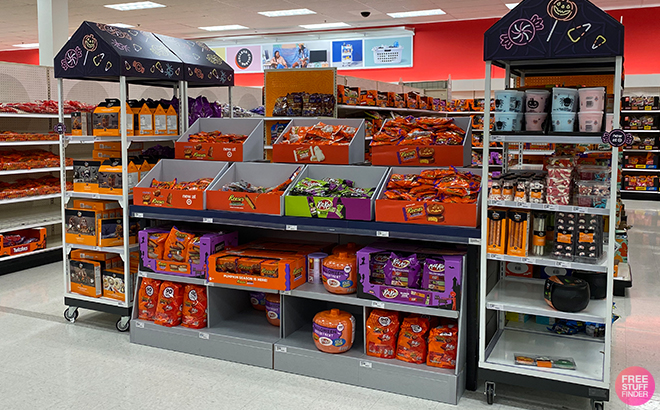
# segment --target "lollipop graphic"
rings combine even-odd
[[[536,32],[544,29],[543,20],[536,14],[529,19],[519,19],[513,22],[509,27],[507,33],[500,35],[500,44],[507,50],[511,49],[514,45],[519,46],[523,46],[531,42],[536,37]]]
[[[555,19],[553,26],[547,40],[549,42],[557,25],[558,21],[563,21],[567,22],[573,19],[576,15],[578,11],[577,4],[570,0],[551,0],[548,4],[547,8],[547,12],[551,18]]]
[[[82,44],[86,51],[84,60],[83,65],[86,65],[86,61],[89,53],[94,52],[97,48],[98,44],[97,40],[93,34],[88,34],[83,37],[83,39]]]

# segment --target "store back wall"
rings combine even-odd
[[[348,70],[339,70],[340,74],[387,82],[409,81],[423,81],[447,79],[451,75],[451,79],[478,79],[484,77],[483,46],[483,33],[498,19],[484,19],[464,21],[414,25],[415,32],[414,41],[414,68]],[[608,11],[617,21],[622,17],[626,29],[625,38],[625,74],[660,74],[660,54],[648,45],[660,38],[660,7],[619,10]],[[18,50],[16,51],[0,51],[0,61],[20,62],[30,64],[38,64],[38,50]],[[236,86],[263,86],[263,73],[236,75]],[[499,77],[503,77],[503,72],[499,71],[494,74]]]

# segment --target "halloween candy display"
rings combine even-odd
[[[189,190],[193,191],[198,190],[205,190],[211,182],[212,182],[213,178],[201,178],[194,181],[183,181],[179,182],[176,178],[174,180],[168,181],[160,181],[153,179],[150,185],[150,188],[165,189]]]
[[[294,126],[282,136],[283,138],[280,143],[307,143],[316,145],[347,144],[352,140],[358,130],[353,127],[342,125],[328,125],[322,122],[320,122],[313,126]]]
[[[189,136],[188,142],[195,143],[233,143],[237,142],[242,143],[247,139],[247,135],[237,134],[225,134],[220,131],[212,131],[210,132],[200,132]]]
[[[387,199],[396,200],[429,201],[444,203],[475,203],[480,189],[481,178],[477,175],[452,169],[427,169],[418,174],[392,174],[387,184],[384,194]]]
[[[380,131],[375,134],[371,143],[371,147],[385,145],[462,145],[464,140],[466,131],[456,125],[453,118],[433,118],[425,117],[417,118],[409,116],[407,117],[400,117],[387,121],[383,126]]]
[[[0,170],[15,170],[41,168],[52,168],[60,166],[60,156],[45,150],[27,150],[23,151],[13,150],[2,150],[0,153]],[[73,160],[67,157],[66,162],[67,166],[73,166]]]
[[[13,199],[25,197],[57,194],[61,192],[60,183],[60,179],[53,176],[46,176],[38,178],[23,178],[11,183],[0,181],[0,200]],[[67,184],[67,190],[73,190],[73,184],[69,182]]]

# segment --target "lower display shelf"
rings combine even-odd
[[[493,338],[486,354],[486,360],[480,366],[489,369],[524,375],[598,387],[605,387],[603,380],[603,366],[604,356],[602,343],[563,337],[559,335],[545,335],[519,330],[505,329]],[[576,364],[575,370],[516,365],[514,356],[519,354],[525,356],[532,356],[536,355],[561,358],[572,358]]]
[[[49,239],[48,237],[46,240],[46,248],[42,249],[38,249],[31,252],[19,253],[19,254],[4,256],[0,257],[0,262],[3,262],[19,258],[28,257],[47,252],[62,250],[62,240],[60,236],[56,236]]]
[[[274,368],[278,370],[375,389],[453,404],[456,404],[461,395],[464,384],[464,370],[457,373],[452,369],[442,369],[419,364],[413,364],[394,359],[382,359],[369,356],[363,353],[363,346],[360,332],[356,332],[356,339],[352,349],[342,354],[331,354],[319,351],[313,342],[311,328],[302,328],[275,344]]]
[[[169,281],[197,285],[207,285],[207,282],[205,278],[189,277],[173,275],[161,273],[157,273],[144,271],[139,271],[137,276],[144,277],[164,281]]]
[[[244,311],[230,320],[223,320],[207,328],[201,329],[192,329],[181,326],[173,327],[167,327],[158,325],[153,322],[137,319],[132,319],[130,338],[131,342],[144,345],[193,354],[268,368],[273,368],[273,345],[280,339],[279,328],[271,325],[267,322],[265,313],[256,311]]]
[[[543,335],[551,335],[569,339],[576,339],[604,343],[604,337],[592,337],[584,333],[578,333],[574,335],[558,335],[547,329],[553,327],[550,325],[537,324],[532,318],[527,322],[515,322],[511,321],[507,322],[506,327],[507,328],[515,330],[522,331]]]
[[[99,297],[97,298],[83,295],[71,292],[67,292],[65,295],[66,299],[76,300],[98,304],[123,308],[125,308],[129,306],[123,301],[116,300],[103,297]]]
[[[460,312],[456,311],[429,307],[409,305],[398,303],[394,303],[358,298],[357,294],[341,295],[328,292],[322,284],[317,284],[307,283],[289,292],[291,296],[317,300],[321,300],[352,305],[369,307],[413,313],[457,319]]]
[[[54,211],[51,207],[45,207],[41,208],[30,209],[28,213],[25,209],[18,209],[7,211],[3,214],[3,218],[0,222],[0,232],[7,232],[15,230],[27,229],[31,228],[48,226],[62,223],[62,213],[58,206]]]
[[[92,251],[96,251],[110,253],[115,253],[119,254],[123,259],[124,255],[124,246],[106,247],[85,245],[75,244],[71,244],[67,243],[66,246],[67,250],[67,254],[73,249],[83,249]],[[129,247],[129,252],[137,251],[139,246],[136,244],[130,244]]]
[[[534,257],[536,256],[523,257],[489,253],[486,257],[490,260],[504,261],[554,267],[600,272],[607,272],[607,258],[604,256],[598,264],[594,264],[566,261],[552,259],[544,257]]]
[[[607,316],[611,317],[611,307],[608,307],[606,299],[600,300],[590,300],[588,306],[583,310],[575,313],[559,311],[551,307],[544,299],[544,280],[539,280],[508,277],[500,280],[486,297],[486,309],[528,314],[588,322],[605,323]]]

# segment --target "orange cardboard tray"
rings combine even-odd
[[[175,159],[186,159],[212,161],[225,161],[238,162],[263,160],[264,156],[263,146],[264,142],[264,129],[263,120],[251,118],[200,118],[175,142]],[[210,132],[213,131],[220,131],[224,134],[240,134],[249,136],[243,143],[201,143],[189,142],[189,137],[200,132]]]

